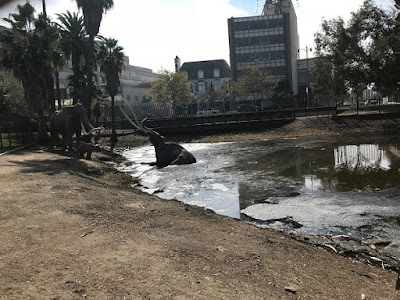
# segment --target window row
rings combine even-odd
[[[283,59],[285,58],[285,51],[270,51],[266,52],[262,52],[245,54],[236,54],[236,61],[237,63],[244,62],[261,61],[265,61]]]
[[[190,82],[190,86],[191,90],[195,93],[200,92],[209,92],[213,90],[216,91],[225,91],[229,89],[229,80],[228,82],[224,80],[218,79],[214,79],[216,80],[208,81]]]
[[[264,36],[256,37],[236,38],[234,40],[234,44],[236,47],[241,46],[253,46],[266,45],[283,43],[285,42],[285,38],[283,34],[281,35],[276,35]]]
[[[274,78],[277,77],[282,78],[286,78],[287,76],[287,68],[285,67],[269,67],[271,68],[266,68],[266,69],[270,75],[271,74]],[[246,72],[246,69],[241,69],[243,70],[238,70],[238,77],[239,77]]]
[[[204,79],[205,77],[205,73],[203,69],[199,69],[198,71],[197,69],[197,78],[200,79]],[[221,77],[220,70],[221,69],[215,68],[213,71],[213,76],[214,78],[218,78]],[[185,76],[186,81],[188,78],[188,73],[186,72],[184,72]]]
[[[249,21],[239,22],[233,23],[233,30],[236,31],[256,30],[261,29],[275,28],[282,27],[284,26],[283,18],[278,18],[280,19],[267,19],[256,21]]]

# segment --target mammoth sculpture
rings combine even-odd
[[[171,142],[165,142],[165,138],[157,132],[141,125],[145,133],[150,137],[150,141],[155,148],[156,158],[156,162],[154,163],[158,168],[162,168],[171,165],[191,164],[196,162],[195,157],[188,151],[183,147],[177,143]]]
[[[156,162],[151,164],[157,166],[158,168],[162,168],[170,165],[174,165],[191,164],[196,162],[196,158],[188,151],[183,147],[177,143],[171,142],[165,142],[165,138],[157,132],[144,126],[143,123],[147,120],[145,119],[139,123],[135,116],[133,121],[129,117],[120,106],[121,111],[133,126],[141,132],[149,136],[150,141],[154,147],[156,156]],[[131,110],[134,116],[134,112]]]
[[[64,149],[68,148],[68,150],[72,155],[72,140],[74,134],[76,135],[77,145],[79,145],[81,137],[81,131],[83,131],[85,135],[96,132],[99,133],[101,130],[101,128],[94,128],[90,122],[88,118],[85,110],[82,104],[79,103],[73,106],[69,106],[65,107],[60,110],[56,111],[51,115],[49,125],[51,140],[50,148],[53,148],[56,139],[58,134],[61,134],[63,137],[63,145]]]

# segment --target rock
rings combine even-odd
[[[293,294],[296,294],[297,292],[298,287],[293,285],[289,285],[291,286],[285,286],[284,289],[286,291]]]
[[[289,194],[285,196],[288,197],[295,197],[300,196],[300,193],[298,192],[292,192]]]
[[[400,240],[395,240],[393,241],[389,244],[389,245],[385,247],[385,249],[388,248],[393,248],[400,249]]]
[[[226,251],[226,249],[221,246],[217,246],[216,248],[218,252],[219,251],[222,252],[222,253]]]

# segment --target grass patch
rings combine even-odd
[[[38,134],[36,133],[33,134],[33,139],[32,141],[32,137],[30,133],[1,133],[0,136],[1,141],[1,145],[3,149],[10,149],[17,148],[17,147],[32,143],[36,135]]]

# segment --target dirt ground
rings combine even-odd
[[[286,234],[271,230],[258,228],[245,222],[217,215],[211,211],[173,201],[166,201],[131,188],[134,179],[118,173],[103,162],[115,158],[103,153],[95,153],[93,161],[80,160],[34,148],[0,156],[0,299],[255,299],[400,299],[400,291],[395,291],[398,276],[395,272],[368,265],[349,258],[339,256],[326,249],[311,246],[296,240]],[[311,121],[317,124],[312,131],[304,119],[278,129],[236,134],[220,135],[198,138],[199,141],[235,140],[255,138],[284,138],[308,134],[312,135],[346,133],[343,128],[349,128],[352,134],[361,132],[362,124],[358,127],[322,120],[327,125],[323,131],[318,124],[321,120]],[[391,120],[388,124],[375,124],[370,131],[378,135],[388,126],[393,129],[400,122]]]

